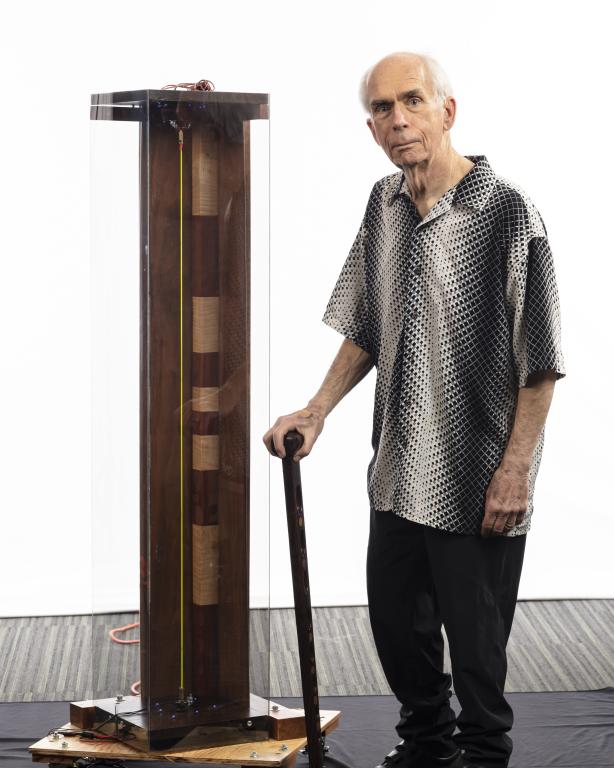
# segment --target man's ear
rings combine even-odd
[[[377,136],[372,118],[370,116],[366,121],[369,128],[374,139],[379,146],[381,146],[380,142]]]
[[[454,97],[448,97],[444,105],[443,110],[444,117],[443,124],[445,131],[450,131],[455,122],[456,112],[457,105]]]

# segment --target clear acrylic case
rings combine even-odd
[[[146,751],[188,749],[269,738],[269,524],[268,455],[252,425],[254,413],[268,412],[268,96],[263,94],[145,90],[92,96],[91,210],[92,384],[93,418],[92,471],[93,541],[92,702],[81,715],[90,725]],[[114,643],[110,631],[138,622],[138,626],[113,634],[116,640],[139,639],[138,643]]]

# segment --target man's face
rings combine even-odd
[[[454,98],[449,97],[443,107],[433,91],[430,79],[421,61],[413,57],[390,57],[378,63],[368,79],[368,97],[371,114],[367,121],[375,140],[384,150],[389,159],[400,169],[431,158],[440,147],[445,133],[449,130],[454,120],[455,106]]]

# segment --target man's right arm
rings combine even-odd
[[[374,365],[372,358],[366,351],[349,340],[345,338],[319,390],[305,408],[288,415],[280,416],[265,434],[263,440],[270,454],[285,458],[284,437],[291,430],[295,430],[304,436],[303,444],[294,456],[295,462],[309,454],[324,426],[325,418],[348,392],[365,377]]]

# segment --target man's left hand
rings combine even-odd
[[[485,504],[485,512],[480,532],[484,538],[508,533],[516,526],[523,522],[528,504],[528,473],[519,469],[499,466],[492,477],[486,493]]]

